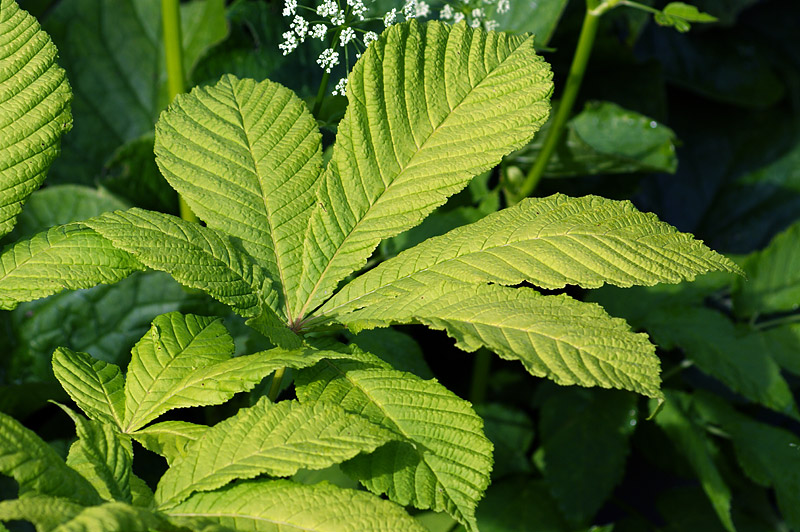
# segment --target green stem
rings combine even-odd
[[[283,377],[285,372],[285,368],[281,368],[275,371],[271,385],[268,393],[268,397],[271,402],[275,402],[280,391]]]
[[[480,404],[485,402],[490,373],[492,353],[487,350],[482,348],[476,352],[473,367],[473,371],[470,392],[470,401],[474,404]]]
[[[312,109],[312,115],[317,118],[322,106],[327,89],[330,77],[330,72],[324,72]],[[340,34],[341,33],[338,29],[334,34],[330,48],[335,50],[338,45]]]
[[[167,83],[168,95],[170,103],[177,94],[183,94],[186,89],[185,75],[183,69],[183,55],[181,29],[180,6],[179,0],[161,0],[162,12],[163,38],[166,58]],[[179,196],[179,205],[181,218],[188,221],[197,222],[198,220],[183,198]]]
[[[594,43],[601,14],[612,7],[608,1],[592,9],[587,8],[575,53],[561,100],[553,119],[541,150],[519,190],[512,198],[511,203],[516,203],[531,194],[537,186],[543,175],[548,163],[556,148],[570,116],[583,79],[586,68]]]
[[[752,328],[758,331],[783,325],[796,323],[800,322],[800,314],[792,314],[759,322],[754,321],[751,324]]]

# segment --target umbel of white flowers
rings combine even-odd
[[[322,40],[329,39],[329,47],[322,51],[316,62],[327,74],[343,60],[347,72],[369,45],[378,38],[378,33],[367,28],[381,20],[384,28],[405,20],[428,17],[432,14],[429,4],[423,0],[406,0],[401,9],[394,8],[384,13],[371,13],[362,0],[345,0],[344,5],[338,0],[324,0],[314,7],[298,4],[298,0],[285,0],[283,16],[291,19],[290,29],[282,34],[283,41],[279,46],[284,55],[288,55],[308,38]],[[498,29],[499,23],[490,17],[495,14],[502,14],[510,9],[510,0],[455,0],[439,10],[439,19],[454,23],[465,20],[473,27],[483,27],[489,31]],[[334,85],[332,95],[345,95],[347,80],[346,74]]]

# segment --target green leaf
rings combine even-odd
[[[53,166],[51,179],[74,182],[77,178],[88,184],[101,174],[104,163],[117,148],[151,131],[159,113],[169,102],[161,17],[161,2],[157,0],[117,0],[106,5],[92,0],[71,0],[54,4],[47,14],[44,25],[59,48],[59,61],[67,71],[74,93],[73,111],[75,118],[75,132],[64,139],[63,153]],[[184,71],[188,74],[210,46],[223,39],[227,33],[224,0],[181,2],[181,28]]]
[[[557,509],[557,505],[548,491],[545,483],[541,480],[521,476],[517,476],[491,485],[487,493],[486,499],[480,506],[478,512],[478,520],[481,532],[505,532],[514,531],[537,532],[573,532],[573,528],[569,527]]]
[[[262,474],[277,476],[290,476],[302,468],[321,469],[355,456],[360,452],[368,452],[394,438],[391,432],[357,415],[346,412],[341,406],[324,403],[305,405],[292,400],[274,404],[263,397],[255,406],[239,411],[236,415],[221,422],[208,430],[188,448],[185,456],[177,460],[161,479],[156,491],[156,500],[160,508],[171,508],[197,491],[210,491],[223,486],[232,480],[252,478]]]
[[[130,479],[133,455],[130,441],[124,439],[112,425],[87,419],[66,407],[59,405],[72,419],[76,426],[78,440],[72,444],[67,459],[67,465],[77,471],[89,481],[103,499],[125,502],[131,502],[131,494]]]
[[[540,49],[547,45],[558,24],[568,0],[540,0],[536,2],[522,1],[509,3],[509,8],[503,13],[496,11],[492,19],[498,22],[501,30],[518,34],[529,33],[534,35],[536,47]]]
[[[737,329],[727,317],[715,311],[703,308],[679,307],[651,312],[646,326],[659,345],[668,348],[679,347],[683,349],[687,357],[695,362],[700,369],[718,379],[733,390],[752,400],[777,411],[796,418],[800,417],[791,390],[781,374],[779,366],[770,356],[758,334]]]
[[[49,167],[60,151],[59,140],[62,134],[71,128],[72,118],[70,109],[71,91],[64,72],[55,62],[57,51],[49,37],[40,27],[36,19],[23,10],[12,0],[1,0],[0,5],[0,59],[2,70],[0,77],[0,176],[0,237],[11,231],[24,202],[43,182]]]
[[[386,493],[390,499],[402,505],[411,504],[418,508],[446,511],[461,522],[473,527],[475,507],[489,483],[492,445],[482,432],[483,422],[474,412],[469,403],[459,398],[435,380],[423,380],[411,374],[383,367],[383,361],[364,352],[357,357],[366,361],[348,360],[326,360],[311,369],[303,371],[295,380],[299,401],[315,404],[319,401],[340,405],[386,427],[403,439],[385,445],[369,456],[360,456],[344,465],[344,471],[360,481],[373,493]]]
[[[315,198],[315,189],[322,165],[321,138],[316,122],[303,102],[291,90],[270,81],[241,80],[227,74],[212,87],[197,88],[187,95],[179,95],[167,111],[161,115],[156,130],[156,154],[158,164],[168,181],[185,199],[195,213],[211,227],[239,238],[246,251],[263,262],[281,297],[280,307],[288,306],[289,293],[298,285],[302,267],[302,246]]]
[[[164,518],[149,509],[131,506],[120,502],[109,502],[104,504],[87,508],[70,520],[56,528],[51,532],[150,532],[154,530],[171,530],[166,525]]]
[[[219,318],[185,315],[175,312],[156,317],[151,328],[134,347],[125,382],[125,420],[122,426],[124,432],[134,432],[171,408],[175,408],[182,403],[186,406],[198,405],[196,397],[180,400],[180,394],[185,390],[175,386],[198,368],[204,368],[230,359],[234,349],[233,340]],[[176,406],[175,395],[179,396]]]
[[[104,214],[87,222],[89,225],[120,248],[133,254],[149,267],[168,272],[179,282],[189,287],[202,290],[246,318],[258,318],[252,324],[277,344],[287,348],[299,347],[301,340],[285,326],[275,312],[278,295],[274,290],[268,273],[228,235],[172,216],[138,209]],[[165,254],[164,247],[173,248],[178,251]]]
[[[47,532],[55,528],[62,523],[74,517],[83,510],[83,506],[67,499],[41,495],[30,494],[17,499],[0,501],[0,521],[23,520],[31,522],[36,528],[37,532]]]
[[[60,347],[53,353],[52,362],[54,374],[64,389],[75,402],[90,418],[114,425],[119,428],[123,427],[125,412],[124,378],[119,367],[93,358],[87,354]]]
[[[534,439],[534,427],[528,415],[523,411],[508,405],[497,403],[485,403],[475,405],[475,410],[484,421],[486,435],[494,445],[494,464],[491,477],[495,480],[511,475],[529,473],[531,469],[530,449]]]
[[[784,369],[797,375],[800,376],[800,359],[797,355],[800,350],[800,324],[796,323],[794,324],[772,328],[758,335],[759,339],[764,343],[764,349],[769,355],[774,360]]]
[[[574,525],[589,523],[622,478],[629,449],[629,439],[637,422],[636,396],[624,392],[600,390],[577,390],[553,387],[542,403],[539,430],[542,456],[536,457],[544,462],[544,476],[554,497],[567,520]]]
[[[544,175],[548,177],[570,177],[603,174],[617,174],[637,172],[675,172],[677,167],[676,146],[676,135],[671,129],[649,117],[609,102],[589,102],[582,111],[568,122],[566,130],[547,166]],[[548,121],[531,144],[509,156],[508,160],[512,163],[525,167],[531,166],[540,152],[551,122]]]
[[[12,242],[24,238],[28,238],[51,227],[78,221],[82,221],[107,211],[127,208],[126,204],[104,190],[75,185],[56,185],[40,189],[32,194],[25,205],[17,220],[17,225],[4,241]]]
[[[546,118],[552,82],[547,64],[533,52],[533,39],[472,29],[463,24],[453,26],[433,21],[423,26],[413,21],[392,26],[364,53],[349,76],[347,95],[349,104],[338,131],[332,157],[318,190],[318,198],[304,246],[303,272],[293,315],[302,317],[330,296],[341,279],[363,265],[381,239],[391,237],[416,225],[448,197],[465,187],[473,176],[494,167],[504,155],[526,144]]]
[[[640,213],[632,204],[593,196],[578,198],[556,195],[547,198],[527,199],[514,206],[490,215],[475,223],[455,229],[444,235],[430,239],[385,262],[348,284],[321,308],[320,313],[332,315],[368,306],[416,285],[450,281],[515,285],[526,281],[545,288],[561,288],[570,283],[591,289],[608,283],[620,286],[651,285],[661,282],[676,283],[711,270],[741,271],[732,261],[708,248],[688,234],[682,233],[648,213]]]
[[[166,512],[169,516],[191,518],[205,517],[232,528],[262,532],[288,532],[293,531],[324,532],[426,532],[417,522],[398,506],[367,493],[354,490],[343,489],[324,483],[311,486],[299,484],[284,480],[246,482],[208,493],[198,493]]]
[[[383,298],[360,310],[335,316],[335,320],[357,330],[403,323],[421,323],[435,329],[446,330],[456,341],[456,346],[470,352],[485,346],[507,360],[519,360],[532,375],[549,378],[562,385],[598,386],[631,390],[652,397],[660,397],[660,365],[653,346],[644,334],[634,334],[623,320],[610,317],[599,305],[577,301],[565,295],[544,296],[529,288],[516,289],[495,285],[474,285],[450,282],[412,282],[386,292]]]
[[[100,501],[98,494],[89,482],[65,464],[56,451],[35,434],[7,415],[0,413],[0,473],[13,477],[19,485],[20,496],[33,493],[35,494],[66,498],[84,504],[94,504]]]
[[[654,15],[654,19],[660,26],[670,26],[674,27],[680,32],[688,32],[691,27],[690,22],[703,23],[716,22],[717,18],[711,15],[699,11],[696,6],[686,4],[682,2],[672,2],[663,8],[662,12]]]
[[[796,503],[800,498],[800,438],[791,432],[756,421],[735,411],[732,407],[715,397],[705,393],[697,393],[695,397],[695,406],[701,417],[707,421],[718,425],[731,436],[738,460],[747,476],[760,485],[775,488],[778,506],[790,529],[800,529],[800,506]]]
[[[19,303],[44,297],[68,289],[89,288],[101,283],[112,284],[143,268],[139,261],[126,252],[117,249],[107,240],[81,223],[73,223],[53,228],[3,249],[0,255],[0,309],[11,310]]]
[[[776,236],[765,249],[750,256],[744,265],[747,278],[739,282],[733,295],[735,308],[738,314],[745,316],[791,311],[800,308],[800,223],[795,223],[790,228]]]
[[[718,450],[705,432],[705,428],[690,415],[691,397],[681,392],[667,391],[664,405],[654,420],[675,444],[676,449],[684,454],[697,475],[699,480],[721,523],[728,532],[736,532],[731,516],[731,492],[721,475],[714,460]]]
[[[199,425],[183,421],[167,421],[151,425],[130,435],[145,448],[160,455],[165,457],[171,466],[178,459],[185,456],[187,446],[201,437],[209,427],[204,425]]]
[[[352,337],[350,341],[361,349],[378,357],[386,362],[395,369],[411,373],[426,380],[434,377],[433,373],[426,361],[421,347],[412,336],[390,328],[363,331]]]

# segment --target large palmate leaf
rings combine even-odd
[[[166,458],[170,466],[179,458],[185,455],[187,445],[198,439],[208,430],[209,426],[193,424],[183,421],[165,421],[148,426],[131,435],[145,448]]]
[[[67,499],[55,497],[31,494],[18,499],[0,501],[0,521],[19,520],[29,521],[36,527],[37,531],[49,531],[83,511],[84,506]],[[0,527],[0,531],[5,530]]]
[[[385,297],[360,310],[333,316],[335,320],[355,329],[370,328],[403,323],[421,323],[436,329],[445,329],[460,348],[470,352],[485,346],[507,360],[520,360],[531,374],[551,379],[562,385],[598,386],[631,390],[652,397],[660,397],[660,365],[653,346],[644,334],[632,332],[624,320],[610,317],[599,305],[577,301],[565,295],[545,296],[531,289],[449,282],[424,283],[415,281],[385,292]]]
[[[85,504],[93,504],[100,501],[98,494],[89,482],[75,471],[67,466],[54,449],[42,440],[34,433],[9,416],[0,413],[0,473],[13,477],[19,485],[20,496],[31,493],[65,498]]]
[[[25,200],[42,184],[48,168],[59,152],[59,140],[63,132],[70,130],[72,119],[70,109],[71,92],[64,71],[55,62],[57,51],[47,34],[41,30],[36,19],[20,8],[14,0],[0,0],[0,108],[0,238],[11,230]]]
[[[143,268],[142,264],[128,253],[115,248],[111,243],[81,223],[73,223],[53,228],[5,248],[0,256],[0,309],[11,310],[19,303],[36,299],[68,289],[89,288],[101,283],[114,283]]]
[[[165,402],[184,389],[175,389],[175,384],[196,369],[213,365],[229,359],[234,351],[233,341],[219,318],[185,315],[176,312],[159,316],[155,319],[149,332],[134,346],[125,382],[125,422],[122,428],[126,433],[140,428],[169,409]]]
[[[244,482],[224,489],[206,493],[197,493],[182,503],[167,510],[166,514],[182,523],[189,525],[198,518],[206,518],[232,528],[262,532],[422,532],[426,531],[417,521],[396,505],[364,492],[340,488],[324,483],[309,486],[285,480]]]
[[[154,530],[170,530],[166,523],[164,518],[147,508],[136,507],[120,502],[109,502],[98,506],[88,507],[70,520],[55,528],[52,532],[150,532]]]
[[[433,21],[424,26],[415,21],[390,27],[377,42],[366,50],[350,74],[347,91],[349,106],[339,127],[334,152],[318,191],[318,202],[312,215],[304,249],[303,273],[292,315],[303,316],[331,295],[338,282],[363,264],[381,240],[415,226],[449,196],[462,189],[473,176],[496,165],[504,155],[526,144],[546,118],[552,82],[547,64],[534,53],[533,39],[468,28],[464,23],[453,26]]]
[[[351,282],[321,308],[320,313],[338,313],[369,305],[417,283],[432,284],[439,281],[453,281],[515,285],[526,281],[545,288],[561,288],[570,283],[593,289],[607,283],[620,286],[651,285],[661,282],[676,283],[711,270],[740,271],[731,261],[709,249],[700,242],[660,221],[654,215],[638,212],[631,203],[590,196],[574,199],[559,194],[544,198],[528,199],[467,226],[463,226],[411,248]]]
[[[82,474],[92,485],[103,499],[131,502],[131,491],[130,480],[133,455],[130,441],[121,436],[112,425],[87,419],[66,407],[61,407],[75,422],[78,440],[71,445],[67,459],[67,465]]]
[[[186,200],[194,212],[211,227],[240,238],[243,246],[251,255],[262,260],[278,287],[283,300],[297,286],[302,268],[302,245],[315,197],[315,184],[322,168],[321,139],[316,122],[302,101],[291,90],[269,81],[240,80],[233,76],[224,76],[215,86],[194,89],[189,95],[179,95],[157,124],[155,149],[158,164],[168,181]]]
[[[179,503],[195,492],[214,490],[237,478],[248,479],[265,473],[275,476],[289,476],[301,469],[321,469],[350,458],[361,452],[368,452],[394,438],[391,432],[357,415],[346,412],[342,407],[325,403],[306,405],[291,400],[275,404],[263,397],[257,404],[212,427],[188,448],[186,455],[176,461],[160,480],[156,493],[156,502],[163,508],[169,508]]]
[[[125,416],[125,399],[124,386],[125,380],[119,367],[93,358],[88,354],[77,352],[61,347],[54,352],[52,360],[53,372],[63,388],[75,402],[90,418],[117,426],[122,428]]]
[[[423,380],[411,374],[388,368],[382,360],[363,352],[354,359],[324,361],[299,375],[296,381],[298,398],[303,402],[340,404],[346,409],[360,414],[386,427],[399,436],[399,441],[389,443],[370,455],[358,457],[346,465],[345,470],[374,492],[387,494],[390,499],[401,504],[447,512],[466,525],[474,527],[475,508],[489,482],[492,445],[482,432],[483,422],[474,412],[469,403],[459,398],[435,380]]]

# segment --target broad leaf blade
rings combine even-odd
[[[9,416],[0,413],[0,472],[14,478],[19,485],[20,496],[30,493],[66,498],[84,504],[95,504],[100,500],[96,490],[79,474],[67,466],[54,450],[34,433]]]
[[[311,532],[425,532],[424,528],[398,506],[367,493],[354,490],[342,489],[325,483],[309,486],[285,480],[272,480],[242,483],[223,489],[207,493],[197,493],[182,503],[166,511],[170,517],[187,519],[186,524],[197,518],[208,518],[232,528],[266,532],[306,531]]]
[[[169,530],[164,518],[148,508],[136,507],[120,502],[109,502],[104,504],[87,508],[70,520],[56,528],[51,532],[150,532],[154,530]]]
[[[302,245],[315,197],[315,186],[322,167],[321,139],[316,122],[302,101],[288,89],[270,81],[241,80],[227,74],[214,86],[195,89],[187,95],[179,95],[157,124],[155,150],[158,164],[168,181],[186,200],[194,212],[210,226],[241,239],[243,247],[253,256],[262,260],[272,278],[278,281],[283,307],[288,293],[297,287],[302,267]]]
[[[40,27],[36,19],[23,10],[12,0],[1,0],[0,5],[0,64],[3,68],[0,72],[0,238],[11,230],[24,202],[43,182],[48,168],[60,151],[59,140],[62,134],[71,128],[72,120],[69,104],[73,97],[64,72],[55,62],[57,51],[49,37]]]
[[[61,347],[54,352],[52,362],[54,374],[64,389],[75,402],[90,418],[122,427],[125,415],[125,409],[124,378],[119,367],[93,358],[89,354],[77,352]]]
[[[472,177],[495,166],[503,156],[527,143],[546,117],[549,108],[548,99],[552,86],[549,68],[534,52],[533,39],[471,29],[464,24],[453,26],[433,21],[423,26],[413,21],[392,26],[364,53],[349,76],[347,92],[349,107],[339,127],[331,161],[318,191],[318,202],[311,219],[304,252],[303,270],[294,315],[304,315],[330,296],[339,281],[363,264],[381,240],[415,226],[449,196],[461,190]]]
[[[660,364],[653,347],[645,334],[633,333],[625,321],[608,315],[599,305],[577,301],[565,295],[545,296],[527,287],[518,289],[494,285],[472,285],[461,283],[436,282],[432,283],[415,282],[407,284],[361,310],[335,316],[335,320],[356,329],[369,328],[405,323],[421,323],[436,329],[445,329],[460,348],[470,352],[485,346],[507,360],[519,360],[532,375],[548,378],[562,385],[596,386],[631,390],[652,397],[660,398]]]
[[[18,303],[41,298],[68,289],[90,288],[98,284],[112,284],[143,268],[142,264],[127,252],[117,249],[107,240],[81,223],[73,223],[53,228],[5,248],[0,256],[0,309],[10,310],[16,307]]]
[[[31,522],[38,532],[51,530],[80,513],[85,507],[67,499],[41,495],[27,495],[17,499],[0,501],[0,521],[23,520]]]
[[[185,315],[175,312],[156,317],[151,328],[134,347],[125,382],[125,415],[124,432],[133,432],[170,409],[165,403],[182,390],[176,388],[175,384],[197,369],[214,365],[229,359],[234,351],[233,340],[219,318]],[[195,405],[191,401],[187,406]]]
[[[291,400],[275,404],[263,398],[257,404],[210,428],[189,448],[187,454],[173,465],[161,479],[156,492],[156,500],[160,507],[169,508],[181,502],[195,492],[214,490],[235,479],[249,479],[265,473],[274,476],[289,476],[301,469],[321,469],[352,457],[361,452],[368,452],[394,438],[389,431],[357,415],[349,413],[337,405],[322,403],[306,405]]]
[[[390,499],[402,505],[411,504],[418,508],[445,511],[466,525],[475,527],[474,514],[476,506],[488,484],[492,461],[492,444],[483,433],[483,421],[474,412],[469,403],[459,398],[435,380],[425,381],[409,373],[379,368],[382,363],[378,358],[373,364],[347,360],[329,360],[301,373],[296,380],[298,398],[304,402],[326,402],[342,406],[388,428],[401,437],[400,441],[389,443],[370,455],[358,457],[345,465],[345,471],[359,480],[374,493],[386,493]]]
[[[72,444],[67,459],[67,465],[82,474],[94,487],[103,499],[125,502],[131,502],[131,492],[130,479],[133,455],[131,445],[112,425],[87,419],[66,407],[61,407],[75,422],[78,441]]]
[[[165,457],[170,465],[185,455],[187,446],[201,437],[209,428],[208,426],[195,424],[183,421],[167,421],[151,425],[130,435],[145,448],[160,455]]]
[[[620,286],[649,285],[666,282],[675,283],[712,270],[741,271],[735,264],[691,237],[658,220],[653,214],[639,212],[632,204],[592,196],[572,198],[558,194],[545,198],[526,199],[514,206],[490,215],[475,223],[455,229],[439,237],[430,239],[402,253],[349,283],[320,309],[322,313],[336,313],[366,306],[418,282],[428,284],[443,281],[513,285],[528,282],[548,289],[561,288],[570,283],[592,289],[608,283]]]

